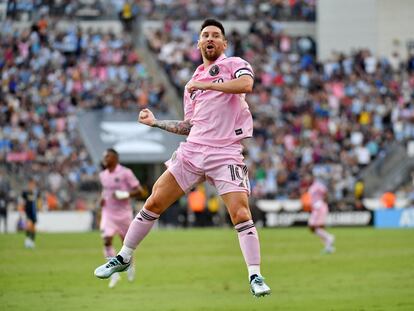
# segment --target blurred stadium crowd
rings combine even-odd
[[[13,18],[18,18],[23,14],[27,14],[29,18],[37,11],[54,16],[78,17],[91,16],[102,18],[110,18],[116,16],[122,16],[122,14],[141,15],[152,20],[163,20],[167,18],[175,19],[192,20],[202,19],[208,16],[214,16],[220,19],[232,20],[247,19],[259,19],[266,16],[275,19],[293,21],[291,20],[315,21],[316,15],[316,0],[273,0],[269,1],[259,0],[181,0],[177,1],[171,0],[77,0],[48,0],[44,1],[40,0],[25,0],[21,1],[8,1],[8,7],[9,15]]]
[[[84,7],[95,8],[100,16],[108,16],[108,3],[122,20],[142,13],[146,18],[164,20],[162,29],[148,33],[147,39],[149,46],[168,74],[173,84],[180,93],[201,59],[196,46],[197,34],[188,28],[187,19],[197,19],[211,14],[223,19],[242,19],[251,21],[247,35],[231,29],[227,29],[229,44],[227,56],[240,56],[249,61],[255,70],[255,89],[247,98],[254,117],[254,138],[246,142],[245,157],[249,167],[253,197],[270,199],[299,198],[309,185],[309,175],[317,175],[328,180],[335,203],[347,198],[360,199],[363,195],[359,172],[382,154],[393,141],[403,141],[414,138],[414,54],[408,59],[401,59],[397,53],[390,59],[374,57],[368,50],[358,50],[349,55],[335,54],[327,62],[317,63],[315,42],[309,36],[296,37],[288,36],[275,20],[294,20],[315,21],[316,0],[280,0],[268,1],[248,0],[170,1],[166,0],[142,1],[63,1],[26,1],[33,5],[23,6],[24,0],[10,10],[9,18],[1,25],[0,46],[0,159],[2,168],[22,182],[29,176],[36,177],[42,190],[55,196],[59,208],[71,207],[76,198],[76,190],[80,183],[97,179],[98,168],[94,166],[77,131],[77,114],[86,109],[103,109],[109,113],[115,109],[136,109],[136,105],[163,111],[169,110],[163,99],[166,86],[154,84],[135,49],[131,34],[125,31],[120,35],[76,28],[58,29],[53,16],[62,15],[73,17]],[[17,18],[22,11],[28,11],[34,22],[30,29],[14,29],[12,19]]]
[[[133,46],[129,35],[106,34],[74,28],[59,30],[42,17],[31,29],[13,30],[10,22],[3,23],[0,37],[1,51],[1,71],[0,122],[1,126],[0,139],[0,157],[8,172],[22,182],[30,176],[36,176],[41,190],[57,194],[62,206],[74,201],[76,195],[74,191],[80,183],[97,178],[97,169],[92,163],[77,130],[77,114],[84,109],[103,109],[110,114],[115,109],[134,109],[138,106],[166,110],[162,100],[164,91],[163,86],[152,83]]]

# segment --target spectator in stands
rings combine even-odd
[[[194,213],[195,219],[194,225],[197,227],[203,227],[207,225],[206,204],[206,197],[204,188],[202,186],[198,186],[192,190],[188,195],[188,205],[189,209]]]
[[[133,11],[133,7],[132,3],[129,2],[131,1],[125,1],[123,5],[122,9],[120,13],[120,18],[124,26],[124,30],[128,32],[131,32],[132,30],[132,23],[134,18]]]
[[[396,200],[396,196],[392,191],[388,191],[384,193],[383,194],[381,197],[381,202],[384,207],[390,209],[395,207]]]
[[[221,204],[219,196],[215,194],[211,194],[208,199],[207,202],[208,218],[208,222],[207,220],[208,225],[212,225],[217,226],[221,224],[222,222],[221,218],[220,213]]]

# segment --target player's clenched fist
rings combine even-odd
[[[138,122],[149,126],[153,126],[155,121],[155,118],[153,114],[150,110],[145,108],[146,109],[141,110],[138,117]]]
[[[191,93],[198,90],[205,90],[209,89],[210,83],[195,81],[192,80],[188,82],[185,87],[187,91],[187,92]]]

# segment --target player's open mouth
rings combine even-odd
[[[209,51],[213,51],[215,47],[213,46],[215,45],[210,44],[206,46],[206,50]]]

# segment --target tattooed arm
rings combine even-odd
[[[181,135],[189,135],[192,126],[189,120],[179,121],[181,120],[156,120],[152,112],[148,109],[142,109],[139,114],[138,121],[143,124],[145,124],[152,127],[156,127],[167,131],[173,133]]]
[[[192,125],[191,125],[189,120],[182,121],[176,120],[165,120],[159,121],[161,120],[155,120],[153,127],[156,127],[176,134],[185,135],[189,135]]]

